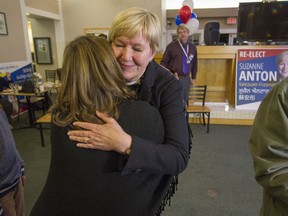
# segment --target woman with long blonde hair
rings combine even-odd
[[[126,174],[122,172],[128,160],[131,149],[125,144],[128,139],[131,143],[133,139],[139,139],[138,136],[159,143],[163,142],[164,136],[164,128],[161,116],[156,108],[152,107],[149,103],[142,101],[136,101],[132,99],[133,95],[127,88],[122,72],[114,56],[110,44],[103,38],[92,36],[82,36],[71,42],[65,49],[61,78],[62,84],[57,102],[52,108],[51,139],[51,161],[48,176],[44,188],[31,212],[31,216],[39,215],[43,216],[84,215],[110,216],[145,215],[155,215],[164,196],[166,191],[158,191],[159,183],[164,176],[163,174],[142,173],[136,166],[134,173]],[[97,110],[111,117],[115,118],[124,131],[131,134],[108,148],[99,146],[93,151],[77,147],[77,142],[69,140],[68,131],[75,129],[72,122],[81,120],[98,124],[104,123],[95,115]],[[85,142],[89,144],[89,137]]]

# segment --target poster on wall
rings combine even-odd
[[[263,48],[261,49],[238,49],[237,55],[236,76],[236,81],[235,108],[238,109],[257,110],[261,102],[271,89],[275,85],[282,79],[281,70],[281,64],[279,68],[282,58],[282,56],[288,54],[288,48],[279,49],[269,48]]]
[[[6,76],[6,74],[7,72],[11,74],[11,78],[14,82],[18,83],[22,82],[27,79],[31,79],[31,78],[33,74],[33,69],[32,64],[33,63],[24,61],[22,62],[14,62],[4,63],[0,63],[0,76],[2,77]]]
[[[24,61],[25,62],[16,62],[4,63],[0,63],[0,76],[5,78],[8,72],[9,73],[11,74],[11,79],[12,79],[14,83],[18,83],[20,87],[24,81],[24,80],[31,79],[33,75],[33,71],[32,64],[33,63]],[[17,96],[3,96],[7,99],[13,104],[13,112],[12,117],[16,117],[18,114],[18,109],[19,109],[18,105],[18,101],[16,97]],[[27,108],[25,107],[20,107],[20,113],[26,112]],[[23,98],[23,96],[19,96],[19,99]]]
[[[34,51],[35,49],[36,60],[37,64],[53,64],[53,59],[51,47],[51,39],[47,37],[41,37],[37,38],[33,38],[34,40]]]

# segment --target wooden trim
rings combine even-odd
[[[51,113],[47,113],[41,117],[38,119],[37,119],[36,123],[50,123],[51,121]]]
[[[245,125],[252,126],[253,124],[254,119],[237,119],[217,118],[210,118],[210,125],[213,124],[230,125]],[[196,118],[189,118],[189,123],[194,124],[202,124],[199,119],[197,120],[194,119]]]

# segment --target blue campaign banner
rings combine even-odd
[[[31,62],[28,62],[24,61],[22,62],[18,62],[0,63],[0,76],[4,77],[4,79],[7,79],[6,75],[9,73],[11,74],[11,79],[12,79],[14,83],[18,83],[20,87],[26,78],[27,79],[31,79],[33,75],[33,67]],[[14,96],[3,96],[7,99],[13,104],[13,112],[12,116],[13,118],[17,116],[18,115],[18,111],[20,111],[20,113],[26,112],[27,108],[22,106],[18,108],[18,100],[23,98],[25,97],[23,96],[18,96],[18,99]]]
[[[12,62],[8,63],[0,63],[0,75],[5,77],[7,72],[11,74],[11,78],[14,82],[19,83],[20,83],[27,79],[31,79],[31,78],[33,75],[33,70],[32,63],[30,62]]]
[[[235,105],[236,109],[258,109],[261,102],[271,89],[275,85],[281,80],[281,75],[279,67],[280,61],[282,60],[282,56],[287,55],[287,62],[288,60],[288,48],[279,49],[269,48],[263,48],[261,49],[238,49],[237,54],[236,74],[236,78]]]

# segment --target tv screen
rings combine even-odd
[[[248,41],[257,41],[261,42],[274,41],[288,41],[288,1],[281,2],[270,2],[264,3],[260,2],[246,3],[239,3],[238,19],[237,28],[237,38],[239,42]]]

